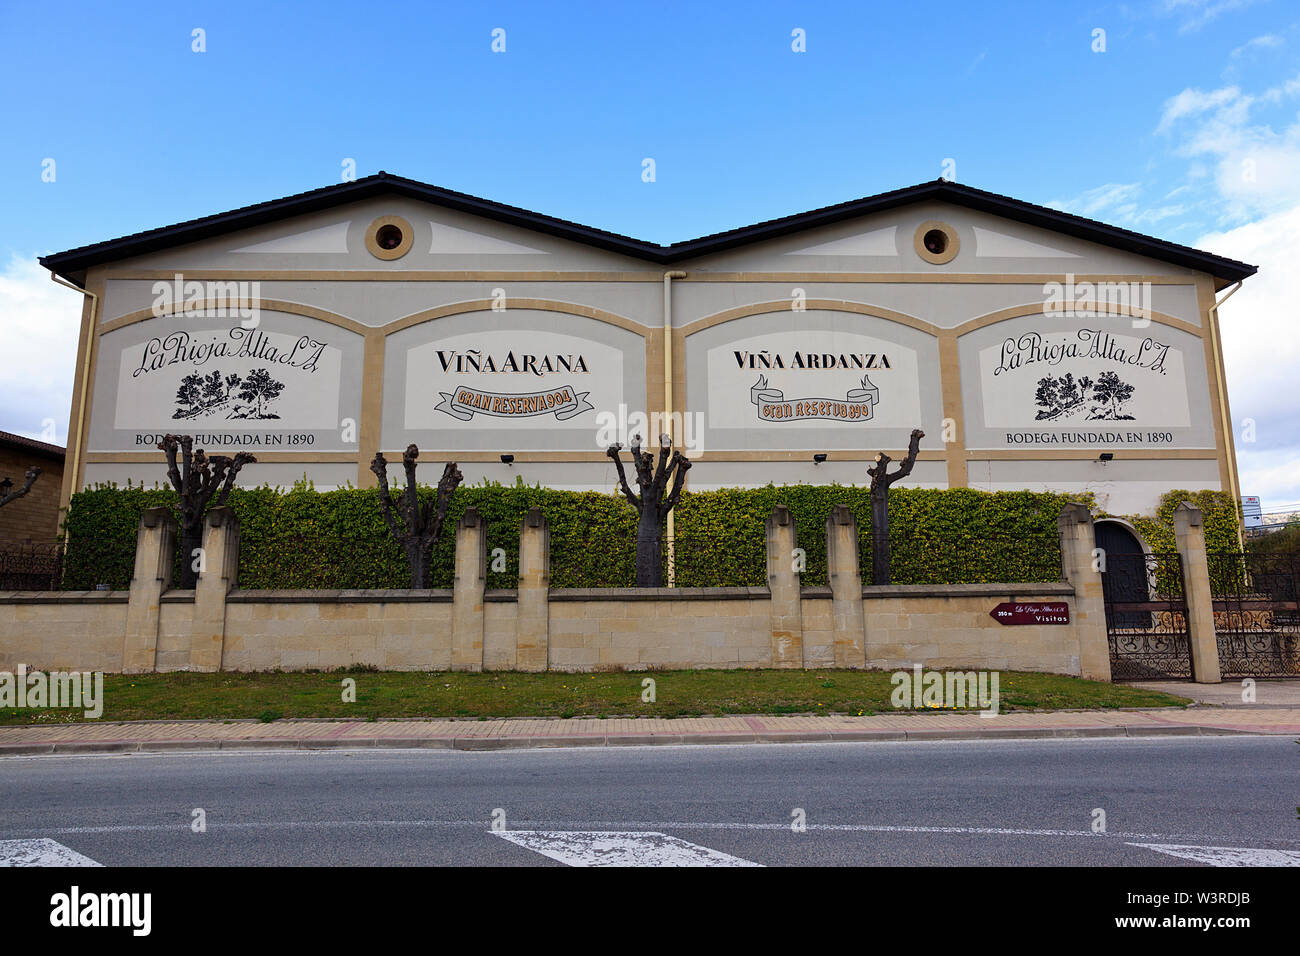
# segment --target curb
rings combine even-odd
[[[1174,725],[1164,726],[1124,725],[1113,727],[1019,728],[968,730],[963,729],[828,731],[674,734],[567,735],[520,737],[400,737],[132,740],[0,743],[0,756],[23,756],[205,751],[407,749],[486,751],[588,747],[612,747],[859,742],[898,742],[1122,737],[1143,738],[1170,736],[1290,736],[1293,732],[1278,733],[1204,725]]]

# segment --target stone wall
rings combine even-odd
[[[213,509],[206,518],[204,545],[208,560],[194,592],[169,588],[176,526],[167,508],[150,509],[141,520],[134,577],[129,592],[0,592],[0,668],[105,670],[109,672],[306,670],[365,665],[401,670],[558,670],[709,668],[929,667],[1044,671],[1110,680],[1100,572],[1095,569],[1093,523],[1085,507],[1071,505],[1060,516],[1064,579],[1060,583],[863,586],[858,566],[858,530],[849,509],[837,507],[827,521],[829,587],[803,587],[790,559],[795,533],[793,517],[779,505],[767,523],[768,586],[750,588],[550,589],[548,532],[544,518],[534,510],[521,523],[521,572],[518,589],[486,590],[485,524],[471,508],[456,527],[456,577],[452,590],[248,591],[235,589],[239,531],[229,508]],[[1070,610],[1068,624],[1004,626],[989,614],[1003,602],[1064,601]],[[1198,663],[1197,675],[1218,674],[1206,658]],[[1189,543],[1194,547],[1196,526],[1183,519]],[[1213,641],[1196,649],[1199,658],[1213,649]]]

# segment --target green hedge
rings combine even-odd
[[[1061,577],[1056,518],[1070,496],[1060,494],[895,488],[890,493],[893,578],[896,583],[960,583],[986,581],[1054,581]],[[229,502],[241,523],[240,588],[370,588],[410,586],[404,559],[382,523],[375,489],[342,489],[323,493],[297,486],[286,492],[271,488],[235,489]],[[471,504],[486,521],[488,554],[498,547],[505,551],[504,569],[488,569],[488,588],[510,588],[517,584],[519,522],[530,507],[540,507],[550,526],[553,587],[631,587],[635,577],[635,511],[620,497],[523,486],[479,485],[455,491],[443,538],[434,552],[433,586],[449,587],[452,581],[454,524]],[[825,521],[835,503],[847,504],[858,517],[864,579],[870,576],[870,504],[866,487],[798,485],[685,493],[675,514],[677,585],[685,587],[764,585],[766,578],[764,523],[776,503],[787,504],[796,521],[799,546],[806,551],[805,584],[826,584]],[[92,588],[100,582],[123,588],[129,582],[139,516],[151,505],[176,505],[173,491],[108,486],[74,494],[64,530],[70,542],[65,588]],[[422,498],[432,498],[433,489],[421,487]]]
[[[890,539],[892,580],[896,583],[948,583],[1056,581],[1062,576],[1056,519],[1071,496],[1045,493],[897,488],[890,489]],[[860,565],[864,579],[871,578],[871,513],[869,488],[852,486],[769,486],[752,489],[728,489],[684,495],[677,509],[677,580],[678,586],[763,585],[766,580],[764,522],[776,504],[787,504],[795,520],[798,544],[806,553],[805,584],[827,584],[825,522],[835,504],[847,504],[858,520]]]
[[[1207,554],[1240,553],[1242,549],[1239,534],[1242,519],[1240,505],[1228,491],[1190,491],[1175,489],[1162,495],[1154,516],[1128,515],[1112,515],[1102,512],[1098,517],[1120,517],[1130,522],[1155,553],[1172,553],[1177,550],[1174,526],[1174,512],[1183,501],[1188,501],[1202,511]]]

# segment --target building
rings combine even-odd
[[[39,551],[53,545],[58,537],[60,497],[63,481],[65,449],[59,446],[0,431],[0,481],[7,479],[13,482],[13,490],[22,489],[28,468],[39,468],[41,473],[26,495],[0,508],[0,552],[22,552],[35,545]]]
[[[193,433],[209,452],[247,450],[259,457],[240,482],[287,486],[306,474],[318,488],[374,484],[368,464],[381,449],[393,463],[412,441],[426,461],[458,460],[467,480],[525,481],[559,488],[613,490],[615,475],[604,447],[634,431],[671,431],[693,456],[690,488],[791,483],[861,483],[877,450],[900,455],[914,426],[926,432],[910,485],[1091,492],[1112,513],[1148,513],[1166,489],[1238,489],[1215,297],[1254,273],[1256,267],[944,180],[940,180],[664,247],[386,174],[378,175],[48,256],[41,263],[86,293],[63,495],[96,482],[165,481],[157,440],[167,432]]]

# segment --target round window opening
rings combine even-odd
[[[379,229],[375,236],[375,240],[380,249],[388,251],[397,249],[401,244],[404,237],[401,228],[392,224],[386,224]]]
[[[931,229],[924,234],[922,242],[924,247],[929,254],[938,256],[944,254],[948,246],[948,237],[942,230],[936,229]]]

